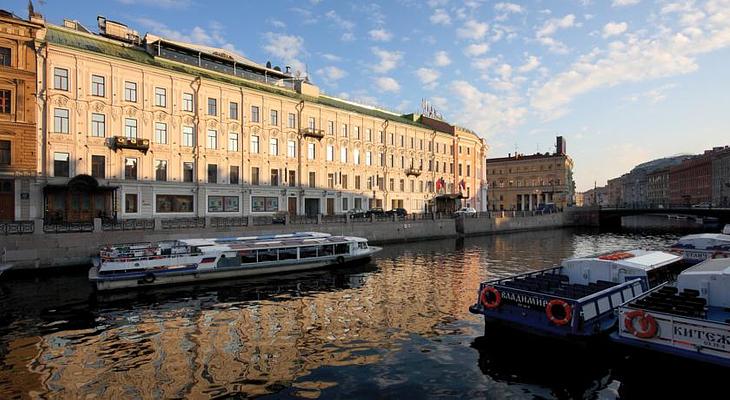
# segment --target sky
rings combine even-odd
[[[629,171],[636,164],[663,156],[694,153],[730,142],[730,0],[540,0],[507,2],[484,0],[402,0],[380,1],[301,0],[237,1],[159,0],[47,0],[34,6],[51,23],[61,24],[64,18],[75,19],[96,32],[96,15],[119,21],[139,31],[232,50],[262,64],[270,60],[273,65],[289,65],[305,74],[327,94],[404,113],[416,112],[425,98],[449,121],[471,129],[488,140],[490,158],[512,154],[554,151],[555,135],[565,136],[569,155],[573,158],[577,190],[583,191]],[[27,18],[26,0],[4,0],[1,6]]]

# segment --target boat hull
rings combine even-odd
[[[193,270],[169,271],[149,271],[145,273],[112,275],[100,276],[98,264],[91,268],[89,272],[89,279],[98,291],[104,291],[135,288],[152,287],[177,284],[185,284],[215,280],[228,279],[262,275],[305,271],[314,269],[346,265],[353,262],[366,260],[383,248],[370,246],[369,251],[359,254],[335,257],[302,262],[301,260],[285,264],[274,264],[262,266],[246,266]]]

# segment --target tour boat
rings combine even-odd
[[[730,234],[726,233],[704,233],[700,234],[694,234],[681,237],[677,242],[670,246],[670,251],[682,255],[689,263],[696,263],[713,258],[726,258],[730,257]],[[727,228],[722,231],[726,232]]]
[[[472,313],[484,315],[485,322],[500,322],[516,328],[548,336],[585,337],[606,333],[614,327],[617,320],[615,310],[621,304],[676,276],[686,265],[679,255],[658,251],[632,250],[591,257],[564,260],[560,266],[481,283],[477,295],[477,302],[469,308]]]
[[[619,307],[619,330],[611,335],[612,339],[620,343],[709,363],[730,367],[730,259],[709,259],[693,266],[680,274],[675,284],[658,287]]]
[[[339,266],[353,261],[367,259],[382,249],[368,244],[367,239],[357,237],[339,236],[314,232],[213,239],[192,239],[163,241],[156,243],[135,243],[104,246],[89,273],[89,280],[95,284],[98,290],[108,290],[241,277],[255,275],[299,271],[330,266]]]

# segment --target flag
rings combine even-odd
[[[460,187],[462,192],[466,190],[465,181],[462,179],[459,184]]]

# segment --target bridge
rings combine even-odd
[[[621,227],[621,217],[627,216],[655,214],[666,215],[676,215],[692,217],[717,217],[721,225],[730,223],[730,208],[717,208],[681,207],[659,208],[610,208],[602,207],[598,209],[598,222],[601,227]]]

